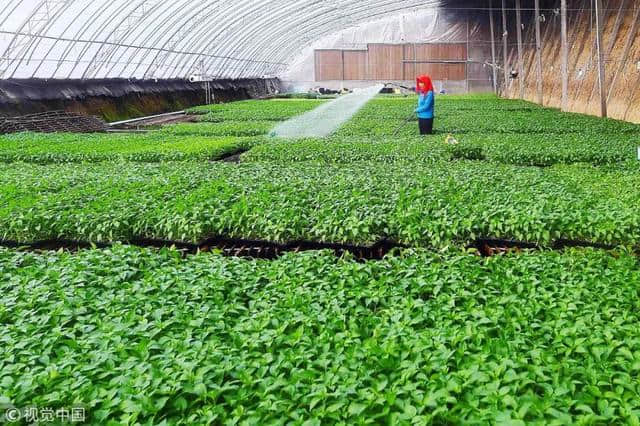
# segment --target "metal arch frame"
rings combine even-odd
[[[127,63],[132,63],[134,59],[143,48],[141,46],[145,46],[154,36],[157,43],[151,43],[151,45],[159,44],[163,36],[161,29],[169,26],[168,28],[179,27],[182,17],[188,14],[188,12],[186,12],[181,15],[176,15],[174,12],[181,9],[192,0],[182,0],[182,3],[176,2],[176,6],[172,8],[167,8],[160,13],[164,16],[158,23],[145,31],[146,34],[140,43],[137,43],[140,47],[135,48],[133,52],[129,56]],[[106,72],[106,76],[111,75],[115,68],[126,54],[129,49],[123,49],[119,56],[113,61],[111,61],[111,65]],[[170,27],[172,19],[175,20]],[[126,65],[123,71],[127,69]],[[138,65],[136,69],[140,66]]]
[[[261,51],[266,47],[270,49],[263,56],[270,57],[284,46],[291,43],[295,40],[298,47],[298,38],[297,34],[305,33],[303,39],[311,36],[305,32],[311,29],[315,30],[318,26],[324,26],[333,21],[333,16],[328,17],[323,16],[325,19],[321,21],[315,21],[307,16],[300,21],[307,22],[311,24],[300,27],[292,34],[288,32],[292,27],[296,27],[300,24],[294,20],[289,26],[278,31],[276,40],[270,39],[269,45],[263,44],[259,46],[255,46],[249,53],[250,57]],[[383,7],[382,15],[387,13],[386,7],[397,3],[396,1],[382,0],[364,5],[360,2],[355,2],[355,6],[350,9],[340,11],[336,16],[340,18],[347,18],[349,21],[358,22],[366,21],[374,10],[378,13],[377,10]],[[239,70],[233,69],[230,74],[235,77],[253,76],[263,74],[265,68],[260,69],[256,67],[244,66]],[[344,22],[340,21],[337,25],[330,26],[330,30],[326,31],[327,33],[339,28],[347,27]],[[232,52],[231,55],[235,55],[238,50],[244,50],[245,46],[240,44],[240,48]],[[361,18],[354,18],[355,15],[365,12],[365,16]],[[414,5],[395,9],[405,9],[414,7]],[[312,38],[318,37],[314,34]]]
[[[271,56],[273,52],[281,49],[288,44],[294,39],[298,39],[300,34],[304,34],[303,38],[309,37],[308,31],[312,31],[319,26],[324,26],[329,23],[334,22],[334,18],[338,18],[339,25],[332,25],[329,27],[342,27],[345,23],[341,21],[347,17],[349,21],[353,20],[353,15],[360,12],[355,10],[361,8],[361,2],[354,2],[358,8],[350,9],[346,12],[340,11],[339,13],[330,15],[323,15],[324,20],[319,21],[309,20],[307,17],[303,22],[307,25],[299,26],[301,24],[294,21],[287,27],[277,32],[277,37],[270,41],[267,54],[264,56]],[[251,70],[249,74],[260,72],[254,67],[243,67],[239,72],[239,76],[244,75],[249,68]],[[247,53],[252,56],[263,50],[264,43],[254,48]],[[294,33],[289,32],[291,26],[297,29]],[[235,73],[237,70],[233,70]],[[260,71],[262,74],[264,71]]]
[[[221,50],[220,46],[225,46],[228,42],[236,34],[234,31],[237,25],[240,29],[248,27],[245,23],[246,17],[251,17],[257,13],[256,5],[250,1],[244,1],[246,13],[239,14],[235,14],[232,22],[216,34],[211,43],[217,42],[210,50],[204,50],[208,39],[208,35],[203,37],[199,36],[200,40],[197,43],[196,51],[202,51],[211,55],[220,56],[220,59],[227,63],[229,57],[227,55],[226,50]],[[197,65],[202,59],[202,57],[196,57],[192,62],[184,61],[177,74],[185,73],[188,75],[192,73]],[[285,8],[291,7],[291,4],[278,8],[278,11]],[[238,61],[241,59],[233,57],[232,60]],[[208,34],[212,33],[209,30]],[[206,68],[203,63],[203,68]]]
[[[339,22],[334,25],[327,26],[328,22],[324,21],[320,22],[314,21],[309,21],[313,24],[304,27],[289,37],[286,31],[276,39],[271,41],[268,48],[263,55],[269,57],[271,57],[280,51],[285,51],[284,47],[291,44],[295,44],[298,48],[300,44],[298,40],[308,38],[315,40],[324,34],[328,34],[340,29],[349,27],[342,22]],[[373,5],[369,4],[364,11],[360,10],[356,11],[350,10],[346,16],[355,23],[360,23],[380,14],[385,14],[389,13],[386,8],[389,3],[398,3],[380,0]],[[243,67],[239,73],[239,77],[256,75],[259,71],[254,67]],[[248,53],[251,55],[258,54],[265,46],[256,46],[257,47]],[[422,3],[404,6],[393,11],[410,9],[420,5]],[[326,29],[318,34],[314,32],[310,34],[306,31],[315,31],[318,27]],[[364,12],[364,16],[355,18],[359,14]],[[379,12],[380,7],[384,10]],[[299,37],[300,33],[304,36]],[[357,9],[361,9],[359,5]]]
[[[228,27],[219,27],[208,25],[203,25],[201,31],[194,31],[189,38],[188,45],[189,49],[199,53],[192,55],[184,55],[181,57],[176,56],[171,61],[170,65],[164,65],[165,70],[163,75],[165,78],[173,76],[181,77],[188,76],[190,72],[201,59],[208,58],[218,60],[227,58],[211,52],[201,50],[203,46],[211,36],[211,34],[215,33],[212,39],[214,41],[219,37],[230,31]],[[243,19],[243,15],[240,10],[233,8],[227,8],[225,11],[230,18],[234,18],[234,23],[238,22]],[[194,57],[193,62],[188,72],[183,74],[182,72],[190,63],[189,58]],[[234,58],[229,58],[238,61],[245,61],[244,59]],[[173,75],[169,70],[174,69]],[[179,72],[174,71],[180,68]]]
[[[199,21],[186,39],[181,41],[189,51],[201,52],[193,62],[197,62],[201,58],[207,56],[207,52],[200,51],[197,47],[202,40],[205,40],[218,29],[218,33],[214,37],[214,41],[224,30],[208,24],[204,21],[219,10],[217,9],[209,12],[204,15],[203,19]],[[171,73],[184,65],[188,60],[188,56],[176,56],[172,58],[167,57],[162,64],[163,70],[161,76],[166,78],[176,74]],[[228,8],[227,6],[220,11],[221,16],[231,19],[236,17],[242,16],[242,9]],[[149,72],[153,65],[153,63],[145,70],[145,75]],[[220,7],[220,4],[215,5]]]
[[[13,7],[9,6],[5,9],[9,12],[5,15],[4,19],[0,20],[0,27],[2,27],[6,22],[13,14],[22,3],[22,0],[10,0],[16,3]]]
[[[24,60],[23,54],[29,52],[34,42],[44,33],[45,29],[54,23],[57,17],[59,17],[62,11],[71,6],[72,0],[41,0],[19,27],[2,55],[0,55],[0,60],[7,60],[7,65],[5,69],[0,68],[0,78],[3,77],[13,66],[13,70],[9,78],[13,78],[15,74]],[[53,19],[49,18],[47,22],[34,34],[29,33],[29,36],[24,36],[24,30],[39,12],[44,8],[48,8],[49,1],[55,1],[59,3],[60,9],[56,10],[53,15]],[[27,37],[31,39],[19,50],[24,53],[15,58],[10,58],[11,51],[17,47],[15,45],[19,37]],[[10,15],[3,21],[6,22]],[[19,6],[21,2],[16,5]],[[14,65],[17,61],[17,65]]]
[[[341,11],[341,8],[333,6],[328,10],[316,10],[311,13],[304,15],[297,15],[292,19],[288,19],[281,25],[277,31],[270,33],[269,44],[272,44],[284,34],[291,34],[291,29],[296,28],[300,32],[300,25],[304,23],[308,23],[321,16],[324,17],[328,16],[341,19],[345,17],[348,12]],[[228,56],[236,56],[237,52],[242,52],[247,50],[247,45],[251,53],[245,56],[251,58],[254,52],[262,50],[264,43],[251,47],[251,33],[245,31],[242,37],[237,37],[234,44],[230,45]],[[243,64],[237,62],[233,68],[227,62],[220,65],[221,71],[231,78],[237,77],[236,73],[240,68],[244,69],[249,67],[254,68],[259,68],[247,63]],[[319,2],[308,2],[305,8],[312,7]],[[266,20],[265,25],[266,28],[272,27],[274,23]],[[362,3],[354,0],[348,0],[347,5]],[[227,72],[227,66],[231,67]]]
[[[334,28],[338,28],[346,26],[342,19],[347,17],[349,21],[355,21],[353,16],[358,13],[362,13],[354,9],[345,13],[340,13],[336,16],[341,19],[334,25],[325,26],[333,21],[334,16],[326,16],[324,20],[317,21],[309,20],[307,25],[297,28],[297,32],[289,33],[288,31],[291,26],[297,26],[298,22],[294,22],[288,27],[279,32],[278,37],[270,41],[268,52],[267,50],[265,54],[270,56],[295,40],[309,38],[315,38],[316,36],[314,32],[317,27],[325,27],[332,32]],[[252,75],[259,72],[255,67],[248,68],[244,66],[239,72],[239,76],[246,75]],[[260,51],[257,45],[254,49],[249,51],[250,56]],[[379,7],[377,4],[373,7],[369,2],[368,10]],[[259,45],[260,50],[264,48]],[[357,9],[361,9],[359,4]]]
[[[189,40],[185,43],[185,47],[190,51],[202,52],[203,54],[208,53],[200,48],[210,38],[212,34],[216,33],[211,42],[215,41],[225,30],[226,28],[207,25],[203,27],[201,31],[195,32],[190,36]],[[173,69],[173,72],[165,71],[162,78],[169,78],[172,76],[184,76],[189,74],[181,74],[188,61],[187,57],[174,57],[167,69]],[[246,8],[239,7],[233,8],[226,7],[221,14],[220,19],[236,19],[243,16],[243,12],[250,6],[250,2],[247,1],[242,3]],[[193,63],[196,63],[202,56],[197,56]]]
[[[187,7],[192,0],[183,0],[184,3],[167,9],[160,14],[165,17],[151,28],[139,34],[145,38],[140,42],[136,42],[136,46],[126,46],[115,61],[112,61],[112,65],[107,72],[107,76],[111,75],[117,65],[121,65],[122,60],[130,50],[133,50],[125,64],[131,64],[123,66],[121,76],[126,76],[125,72],[132,66],[129,65],[135,65],[134,69],[129,74],[128,78],[136,78],[138,70],[145,67],[148,69],[154,65],[154,62],[148,63],[144,62],[148,56],[155,52],[154,60],[158,57],[163,57],[167,58],[172,54],[191,56],[195,54],[185,52],[179,53],[174,51],[180,43],[171,43],[175,35],[183,31],[183,25],[188,22],[201,11],[212,5],[208,4],[199,9],[194,13],[193,8]],[[170,37],[166,37],[166,31],[162,32],[163,28],[177,28]],[[176,11],[184,10],[183,14],[176,14]],[[146,71],[142,79],[149,78]],[[142,55],[136,63],[134,59],[140,55]],[[151,45],[146,45],[155,37]],[[202,23],[199,19],[196,25]]]
[[[77,44],[77,42],[73,43],[68,43],[65,48],[64,52],[58,59],[58,66],[53,74],[54,78],[58,73],[60,71],[60,67],[66,62],[67,62],[67,58],[70,53]],[[81,39],[84,34],[88,31],[93,23],[97,21],[97,19],[93,19],[91,20],[85,20],[75,33],[75,35],[71,38],[75,40]],[[100,17],[109,9],[109,3],[104,2],[98,9],[98,13],[97,16]],[[81,58],[82,54],[77,57]],[[73,21],[69,24],[72,25]]]
[[[113,74],[117,67],[120,67],[120,72],[114,75],[125,76],[126,71],[131,65],[140,65],[135,62],[136,54],[142,49],[153,49],[145,44],[156,34],[160,40],[162,33],[161,29],[163,25],[167,25],[174,16],[174,9],[178,8],[177,4],[174,8],[168,7],[159,7],[155,10],[151,10],[144,16],[139,17],[140,22],[121,38],[122,42],[113,47],[107,60],[104,60],[100,70],[96,71],[96,75],[100,71],[104,71],[104,77],[107,78]],[[140,30],[136,27],[140,27],[149,19],[150,21],[149,25]],[[133,51],[129,56],[128,60],[123,62],[123,59],[132,49]],[[134,36],[130,43],[125,43],[133,34]],[[128,22],[131,18],[131,14],[127,20]],[[150,23],[155,21],[155,25]]]
[[[339,8],[334,7],[328,10],[324,9],[316,9],[314,13],[310,13],[302,15],[298,14],[292,15],[297,17],[293,19],[287,19],[281,24],[279,29],[269,34],[268,40],[273,41],[275,36],[279,36],[283,31],[287,32],[293,27],[299,25],[299,22],[305,22],[330,12],[335,16]],[[236,37],[226,48],[226,55],[235,57],[236,53],[250,45],[250,39],[252,35],[252,31],[244,31],[241,35]],[[225,61],[219,66],[223,76],[227,76],[231,78],[235,77],[234,73],[236,68],[247,65],[238,63],[227,71],[229,65],[229,61]],[[274,26],[272,19],[277,19],[280,15],[270,14],[270,19],[263,21],[259,29],[261,31],[265,28],[267,29]],[[311,8],[323,1],[311,1],[307,2],[301,10]],[[349,0],[349,3],[357,3],[357,0]],[[251,59],[252,55],[245,55]],[[284,14],[284,9],[280,12]],[[213,63],[208,66],[211,67]]]
[[[178,65],[165,66],[165,68],[171,69],[172,68],[175,70],[181,63],[183,68],[188,64],[188,58],[196,56],[196,63],[200,58],[223,59],[229,59],[222,56],[196,50],[196,52],[191,53],[183,54],[181,59],[180,55],[176,55],[172,63],[178,61]],[[195,40],[196,45],[201,36],[199,32],[194,32],[190,38]],[[256,62],[249,59],[229,58],[235,61],[248,62]],[[168,75],[169,71],[165,71],[164,78],[170,78],[171,74]],[[185,74],[177,74],[177,77],[185,77]],[[215,31],[215,26],[214,29],[208,32]],[[187,78],[190,74],[186,74]],[[205,29],[210,27],[206,26]],[[235,10],[234,8],[229,10]],[[145,64],[139,64],[142,65],[147,65]]]
[[[30,51],[28,58],[25,60],[28,65],[33,59],[35,53],[42,42],[43,38],[41,37],[37,37],[32,41],[31,45],[27,51],[28,52]],[[45,28],[43,28],[42,34],[46,34],[48,29],[52,28],[52,26],[56,23],[58,18],[61,18],[64,13],[71,8],[73,1],[69,1],[63,10],[49,22]],[[40,68],[44,62],[44,60],[38,63],[36,70]],[[44,58],[48,58],[51,48],[44,56]],[[16,66],[19,67],[20,63]],[[35,71],[32,75],[35,75]],[[24,61],[24,58],[21,59]]]
[[[88,2],[86,6],[79,11],[75,18],[70,20],[67,26],[59,36],[62,37],[72,28],[74,24],[91,6],[91,2]],[[31,73],[31,78],[35,77],[42,66],[47,60],[49,56],[60,40],[56,40],[51,46],[32,74]],[[60,57],[58,61],[58,65],[51,75],[51,78],[53,78],[57,75],[60,68],[66,61],[66,54],[71,50],[68,45],[64,50],[64,54]],[[91,20],[86,20],[80,28],[81,29],[85,27],[91,23]],[[74,38],[76,39],[79,37],[80,33],[79,30]],[[106,2],[102,7],[103,11],[107,7]]]
[[[66,78],[70,78],[76,70],[82,59],[93,44],[100,44],[104,42],[97,41],[94,43],[86,43],[76,58],[74,66],[68,74]],[[86,22],[89,25],[79,34],[77,38],[84,38],[84,35],[91,30],[91,25],[98,21],[96,18],[101,18],[106,15],[109,8],[109,4],[105,2],[105,7],[103,8],[103,12],[93,19]],[[121,14],[121,10],[116,6],[103,22],[107,27],[113,23]],[[101,30],[97,25],[92,36],[87,39],[91,40],[95,40]],[[61,61],[66,61],[69,54],[73,49],[77,43],[76,44],[70,45],[66,54],[62,57]],[[108,36],[105,40],[108,40]]]
[[[58,37],[48,35],[54,25],[71,7],[73,0],[39,0],[17,31],[9,31],[13,36],[0,60],[4,60],[16,45],[17,40],[27,38],[19,46],[21,54],[11,59],[4,71],[13,77],[20,72],[23,63],[30,63],[45,39],[54,40],[30,76],[37,77],[45,62],[58,62],[50,77],[58,77],[64,63],[74,63],[66,78],[71,78],[82,64],[89,63],[82,71],[82,78],[96,77],[105,70],[107,78],[117,72],[121,76],[135,77],[144,69],[143,79],[158,75],[184,77],[201,63],[205,72],[238,78],[279,72],[289,66],[286,62],[300,50],[325,35],[369,20],[373,17],[387,15],[397,11],[437,6],[438,1],[384,0],[364,1],[350,0],[268,0],[261,2],[250,0],[225,1],[183,0],[178,3],[159,0],[137,0],[135,5],[122,1],[110,3],[102,0],[86,20],[79,19],[96,4],[92,2],[80,6]],[[10,9],[0,22],[5,23],[26,0],[11,0]],[[38,24],[33,34],[23,32],[35,16]],[[56,58],[50,56],[61,43],[66,43],[63,53]],[[39,16],[43,7],[57,5],[50,13]],[[110,31],[106,38],[96,39],[106,27]],[[73,33],[76,25],[80,26],[74,37],[64,38],[65,34]],[[153,20],[153,24],[142,29],[139,24]],[[190,36],[182,40],[181,33]],[[178,51],[179,46],[190,48]],[[115,33],[119,38],[112,42]],[[151,56],[150,63],[144,62]],[[124,25],[126,29],[118,34]]]
[[[70,4],[68,0],[41,0],[31,11],[19,26],[4,52],[0,57],[7,62],[6,68],[0,70],[0,75],[6,73],[17,61],[18,64],[14,70],[23,62],[25,56],[30,50],[35,40],[51,25],[52,21],[55,21],[55,17],[59,12]],[[31,23],[39,13],[43,13],[43,9],[49,14],[50,1],[54,1],[60,7],[54,13],[53,19],[49,16],[42,26],[34,33],[31,32]],[[4,24],[11,15],[22,3],[18,2],[5,18],[2,23]],[[11,58],[12,50],[18,49],[23,53],[14,58]],[[29,39],[20,46],[18,41],[20,37]],[[29,27],[29,32],[24,31],[26,27]]]
[[[399,7],[392,9],[386,9],[380,12],[372,13],[368,13],[353,22],[357,25],[364,23],[374,18],[412,9],[418,10],[431,8],[437,6],[437,2],[425,5],[423,1],[421,1],[416,3]],[[298,46],[298,50],[302,50],[314,42],[327,35],[348,27],[340,25],[337,25],[332,28],[330,27],[323,31],[318,32],[311,37],[304,36],[303,38],[309,38],[309,43],[300,43],[299,41],[295,41],[295,45]],[[287,40],[283,45],[275,47],[272,52],[267,52],[267,54],[272,55],[279,51],[283,52],[288,52],[282,47],[292,42]],[[287,51],[289,52],[277,57],[279,61],[287,61],[295,55],[292,51]]]
[[[333,19],[327,21],[323,21],[319,24],[313,23],[299,27],[299,31],[290,33],[288,32],[281,34],[268,45],[268,53],[264,56],[270,56],[274,53],[283,49],[292,44],[293,40],[315,37],[315,28],[319,26],[326,26],[327,23],[333,21]],[[256,75],[260,75],[265,73],[264,68],[254,67],[244,67],[240,69],[231,69],[229,73],[235,76],[237,72],[237,76],[247,75],[251,76]],[[344,24],[342,14],[328,16],[331,18],[339,18],[340,25],[332,25],[328,27],[332,29],[340,27]],[[254,49],[254,50],[248,53],[253,54],[260,51]]]
[[[225,56],[235,56],[235,52],[239,51],[238,47],[246,44],[244,41],[254,33],[253,28],[250,30],[245,30],[236,35],[228,44],[224,43],[223,52]],[[270,14],[269,18],[262,21],[259,26],[254,31],[259,32],[274,26],[274,22],[281,18],[281,15],[288,13],[289,7],[282,7]],[[312,13],[305,12],[304,15],[301,15],[302,11],[314,7],[318,4],[324,2],[321,0],[314,0],[305,2],[301,5],[295,4],[295,14],[289,16],[305,16],[307,20],[309,16],[313,16]],[[226,69],[229,63],[228,60],[222,62],[219,66],[222,76],[226,76]],[[291,25],[291,18],[285,20],[281,24],[283,28],[286,23],[288,29]],[[268,39],[272,39],[273,34],[279,33],[279,31],[270,32]],[[213,64],[209,64],[207,70],[208,73]],[[323,9],[321,13],[325,13],[328,11]],[[358,0],[348,0],[351,2]],[[233,76],[230,72],[229,77]],[[331,9],[336,10],[337,8]]]
[[[162,44],[158,38],[158,45],[161,45],[164,49],[173,50],[182,42],[181,34],[188,34],[192,32],[214,13],[215,6],[218,5],[220,0],[214,0],[215,4],[204,4],[199,8],[188,8],[185,13],[178,18],[173,28],[176,28]],[[157,52],[153,57],[149,65],[144,71],[143,78],[154,78],[158,69],[162,68],[171,54],[167,52]],[[140,59],[143,64],[151,52],[147,50]],[[135,75],[140,68],[139,64],[132,74]],[[212,10],[207,12],[210,6]],[[137,55],[138,51],[133,53]],[[190,2],[193,0],[186,0]]]
[[[138,23],[142,23],[151,16],[158,10],[163,10],[162,6],[162,0],[140,0],[137,6],[131,10],[129,14],[114,28],[106,39],[107,41],[111,39],[123,25],[128,24],[130,20],[139,9],[142,9],[142,15],[137,19]],[[119,47],[111,46],[111,50],[107,50],[106,56],[103,52],[106,45],[103,42],[98,50],[89,64],[86,68],[81,79],[87,79],[89,75],[94,78],[98,75],[106,63],[108,63]],[[116,43],[122,43],[135,31],[137,26],[125,27],[124,32],[116,39]],[[150,6],[149,10],[143,10],[148,3],[153,2]],[[104,59],[100,58],[101,55],[106,57]]]
[[[118,43],[111,43],[107,40],[101,41],[95,40],[99,31],[94,31],[92,36],[87,40],[81,40],[74,43],[69,43],[64,55],[59,59],[59,63],[70,62],[67,58],[74,47],[78,44],[83,44],[84,47],[76,59],[74,66],[67,76],[68,79],[74,74],[79,64],[85,56],[91,45],[100,44],[109,44],[114,45]],[[109,6],[105,3],[97,17],[91,21],[86,21],[81,29],[76,34],[75,38],[77,39],[92,29],[91,25],[101,17],[109,12]],[[161,48],[145,46],[125,46],[128,48],[137,48],[160,52],[161,51],[166,51],[169,53],[175,53],[177,57],[183,56],[188,57],[196,56],[196,52],[192,53],[168,52],[165,45]],[[109,28],[120,14],[120,10],[112,11],[104,21]],[[198,38],[200,33],[194,32],[192,38]],[[128,19],[128,15],[124,15],[123,21]],[[236,10],[233,8],[227,8],[231,11]],[[140,62],[139,66],[145,65]]]
[[[286,41],[279,47],[275,47],[272,52],[267,52],[267,54],[272,55],[279,51],[283,52],[287,52],[283,47],[294,42],[300,51],[301,50],[326,35],[331,34],[345,27],[338,25],[332,28],[327,28],[318,32],[312,36],[307,44],[294,41]],[[374,18],[387,15],[391,13],[400,12],[412,9],[418,10],[421,9],[427,9],[434,6],[434,4],[427,6],[425,6],[423,1],[415,1],[415,4],[405,6],[370,14],[368,14],[357,20],[356,24],[360,24],[366,22],[371,19]],[[295,55],[291,51],[275,57],[277,61],[286,61]],[[302,38],[307,38],[306,36]]]
[[[107,41],[96,41],[88,43],[81,42],[71,43],[67,48],[64,55],[61,58],[61,62],[67,61],[69,54],[78,43],[84,43],[85,46],[80,54],[78,55],[76,64],[66,78],[70,78],[75,71],[79,62],[85,55],[91,45],[104,43]],[[95,19],[86,21],[76,34],[75,39],[82,39],[85,34],[91,30],[91,25],[99,20],[102,16],[107,15],[107,13],[110,8],[108,3],[103,3],[97,16]],[[107,16],[103,21],[108,27],[119,15],[121,11],[117,8]],[[98,31],[94,31],[92,36],[88,38],[93,41],[98,35]]]
[[[46,58],[47,59],[53,50],[58,44],[59,40],[56,40],[51,46],[32,74],[31,78],[35,77],[44,63]],[[91,7],[91,3],[87,3],[87,5],[78,12],[75,19],[71,20],[67,26],[60,35],[63,36],[67,33],[79,17]],[[63,62],[59,62],[58,67],[53,71],[52,78],[56,75],[62,63]],[[39,47],[40,41],[35,45],[34,52]]]

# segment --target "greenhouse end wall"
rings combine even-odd
[[[15,116],[54,110],[61,110],[99,116],[108,121],[115,121],[175,111],[205,103],[206,95],[206,83],[194,83],[184,80],[139,80],[117,79],[95,80],[47,80],[31,79],[29,80],[0,80],[0,115]],[[242,79],[240,80],[217,80],[209,83],[216,102],[224,102],[268,96],[280,90],[281,82],[277,79]]]

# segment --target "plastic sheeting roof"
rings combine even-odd
[[[213,78],[243,78],[279,75],[287,69],[290,60],[306,46],[327,35],[355,25],[410,10],[438,7],[440,0],[163,0],[1,0],[5,4],[0,11],[0,78],[56,78],[60,79],[129,78],[161,79],[184,78],[198,74]]]

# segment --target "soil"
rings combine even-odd
[[[218,252],[226,256],[235,257],[273,260],[288,252],[296,252],[327,250],[333,251],[340,258],[348,253],[357,261],[380,260],[396,249],[407,247],[387,241],[381,241],[371,246],[361,246],[342,244],[323,243],[307,241],[297,241],[283,244],[258,240],[249,240],[221,237],[214,237],[199,243],[194,243],[149,239],[137,239],[122,243],[147,248],[174,248],[182,252],[186,255],[207,252]],[[0,241],[0,246],[26,251],[40,252],[60,250],[74,252],[81,250],[94,248],[109,248],[112,244],[106,243],[94,244],[87,242],[64,240],[46,240],[30,243],[25,243],[10,241]]]

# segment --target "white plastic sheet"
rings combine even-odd
[[[282,75],[303,47],[339,30],[394,14],[437,6],[441,0],[129,0],[0,0],[0,78],[33,78],[86,79],[119,77],[126,78],[187,78],[196,75],[206,78],[233,78]],[[391,34],[400,32],[390,26],[386,31]]]

